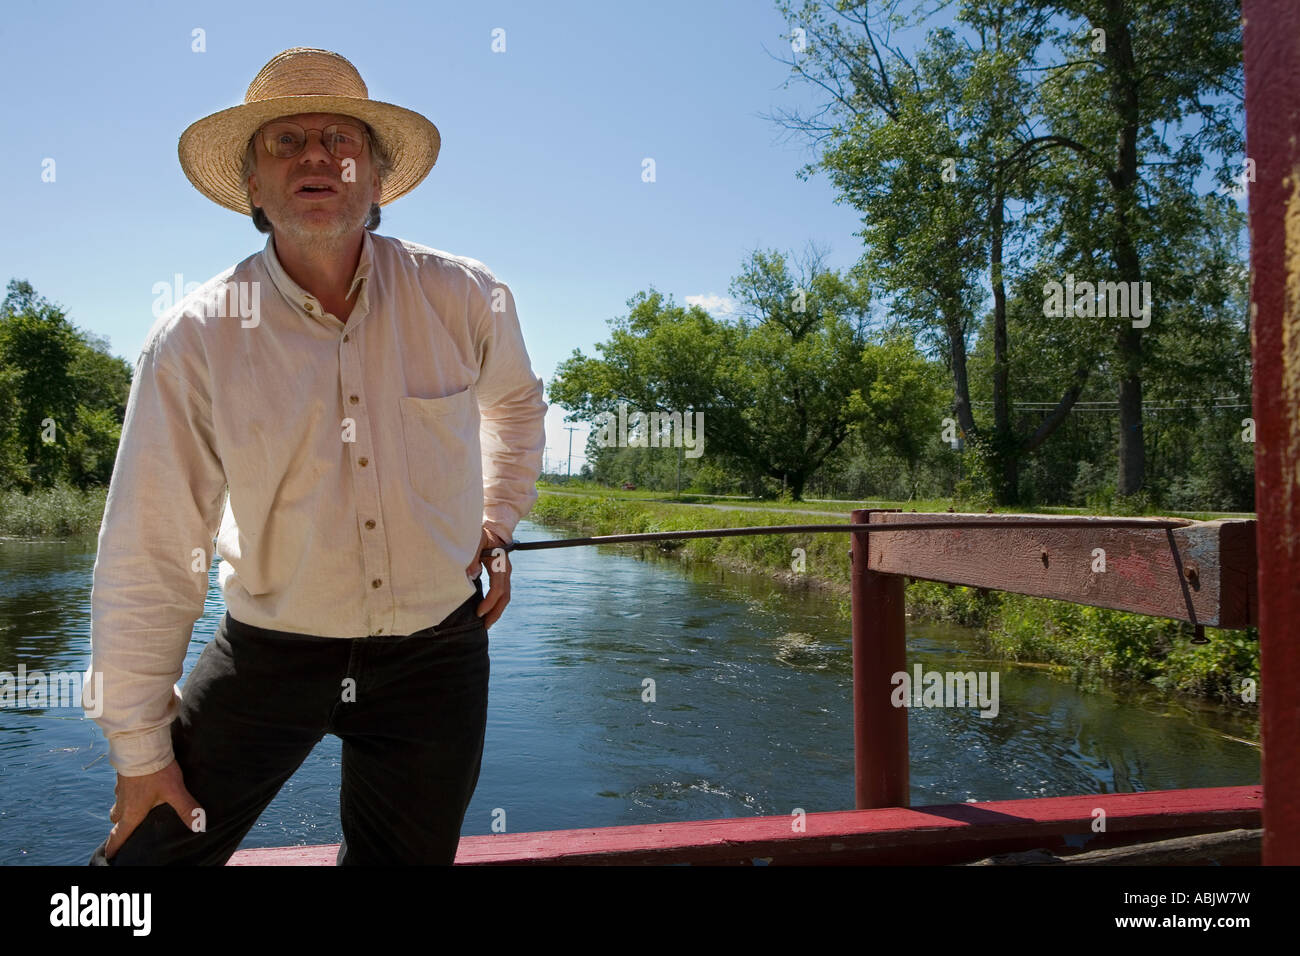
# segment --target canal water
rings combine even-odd
[[[464,822],[463,835],[490,834],[497,819],[511,832],[841,810],[853,808],[852,674],[849,635],[834,598],[814,590],[788,591],[761,577],[587,547],[518,553],[514,558],[513,599],[505,615],[490,631],[491,676],[489,721],[480,781]],[[911,626],[907,664],[928,671],[998,671],[997,717],[981,717],[978,706],[909,708],[911,799],[913,806],[1043,796],[1255,784],[1260,780],[1259,748],[1239,738],[1251,736],[1250,721],[1216,706],[1176,705],[1149,693],[1083,690],[1041,668],[990,662],[972,631],[950,626]],[[0,864],[83,864],[108,833],[115,778],[101,731],[78,710],[0,708]],[[60,542],[0,541],[0,672],[85,670],[89,661],[89,599],[96,541],[94,537]],[[243,848],[339,842],[340,741],[326,736],[272,803],[242,844]],[[195,628],[185,668],[187,676],[224,612],[213,566],[205,609]],[[521,540],[568,536],[524,522],[516,532]]]

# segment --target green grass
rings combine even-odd
[[[1193,644],[1194,628],[1188,623],[1014,594],[1001,594],[1000,608],[991,615],[988,633],[993,651],[1009,659],[1039,661],[1067,665],[1077,678],[1117,677],[1151,684],[1158,688],[1209,698],[1226,703],[1241,704],[1244,681],[1250,680],[1258,688],[1260,667],[1257,629],[1233,630],[1205,627],[1206,644]]]
[[[536,522],[579,529],[591,535],[621,534],[787,524],[792,523],[786,514],[767,512],[730,511],[593,495],[571,496],[542,493],[528,518]],[[659,542],[645,545],[663,552],[674,552],[690,560],[720,560],[739,569],[762,571],[785,571],[793,575],[794,548],[803,548],[807,574],[821,580],[836,582],[847,588],[848,574],[844,555],[847,545],[842,536],[823,534],[791,535],[776,534]]]
[[[606,497],[628,502],[654,502],[668,504],[713,504],[757,510],[790,511],[830,511],[847,513],[860,508],[900,509],[905,511],[932,512],[947,511],[951,506],[955,511],[984,512],[990,510],[988,503],[962,502],[951,498],[913,499],[909,501],[875,499],[858,501],[794,501],[790,499],[761,499],[700,494],[685,491],[674,496],[673,492],[638,489],[627,491],[601,486],[589,481],[574,481],[569,483],[538,482],[538,492],[551,492],[572,496]],[[1184,517],[1193,520],[1214,520],[1222,518],[1251,518],[1255,516],[1221,512],[1185,512],[1153,510],[1140,505],[1121,505],[1108,512],[1113,515],[1142,515]],[[992,506],[992,513],[1072,514],[1085,515],[1098,513],[1091,508],[1062,506],[1021,505],[1013,507]]]
[[[14,537],[67,537],[86,534],[97,534],[104,509],[107,492],[105,487],[92,488],[85,491],[61,484],[51,488],[38,490],[30,494],[24,494],[16,490],[0,491],[0,535]]]

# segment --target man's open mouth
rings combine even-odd
[[[302,185],[296,192],[297,195],[327,195],[334,194],[335,190],[330,186],[318,184]]]

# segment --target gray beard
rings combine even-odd
[[[304,250],[323,251],[334,251],[343,245],[344,240],[360,223],[349,224],[341,223],[330,229],[315,228],[301,229],[288,225],[278,228],[273,222],[273,228],[291,236],[299,247]]]

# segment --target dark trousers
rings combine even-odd
[[[484,596],[480,577],[474,595],[438,625],[409,635],[335,639],[262,629],[240,623],[226,613],[184,685],[180,713],[171,726],[174,753],[186,785],[205,812],[205,832],[193,832],[169,804],[155,807],[109,861],[103,843],[91,857],[91,865],[225,864],[266,807],[327,732],[342,739],[340,814],[343,837],[337,864],[452,864],[464,816],[478,781],[486,722],[489,674],[488,633],[474,609]]]

